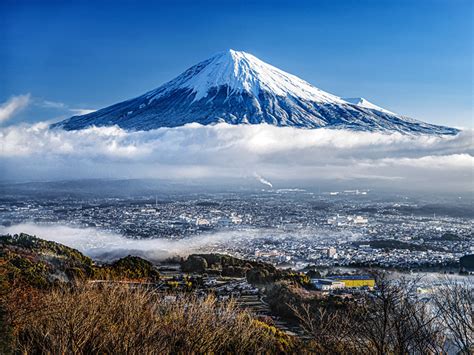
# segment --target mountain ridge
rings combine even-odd
[[[405,133],[440,134],[457,134],[457,129],[424,123],[386,110],[362,98],[345,99],[326,92],[291,74],[285,72],[262,61],[249,53],[229,50],[218,54],[193,66],[174,79],[142,95],[82,116],[75,116],[53,125],[52,128],[62,128],[66,130],[76,130],[94,126],[105,126],[116,125],[128,130],[148,130],[164,127],[175,127],[194,122],[206,125],[224,122],[231,124],[256,124],[265,123],[277,126],[286,126],[309,129],[322,127],[366,131],[393,131]]]

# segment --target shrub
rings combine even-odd
[[[130,280],[147,279],[151,281],[155,281],[159,279],[159,273],[155,268],[151,262],[136,256],[127,256],[116,261],[110,265],[105,265],[101,267],[95,267],[93,278],[98,279]]]
[[[182,266],[182,270],[185,272],[203,272],[207,269],[208,265],[206,259],[201,256],[195,255],[190,255],[187,259],[187,260],[183,262]]]
[[[57,288],[45,292],[33,302],[13,302],[9,304],[10,319],[13,330],[13,348],[15,352],[28,353],[126,353],[130,354],[205,353],[261,353],[290,352],[293,346],[293,339],[275,328],[255,319],[250,313],[241,310],[232,302],[222,303],[211,297],[201,300],[193,296],[179,294],[172,300],[158,293],[142,288],[132,288],[124,286],[88,286]]]

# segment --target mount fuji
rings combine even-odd
[[[362,98],[342,98],[318,89],[305,81],[268,64],[250,54],[240,51],[228,50],[195,65],[171,81],[143,95],[99,110],[85,115],[75,116],[55,124],[51,127],[69,130],[78,130],[93,126],[108,126],[115,125],[128,130],[148,130],[164,127],[175,127],[194,122],[207,125],[223,122],[231,124],[266,124],[310,129],[322,127],[363,131],[379,131],[443,135],[458,133],[457,129],[424,123],[386,110]]]

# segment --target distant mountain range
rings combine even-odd
[[[285,72],[264,62],[252,55],[244,52],[228,50],[197,64],[169,82],[143,95],[99,110],[85,115],[75,116],[53,125],[53,128],[62,128],[66,130],[78,130],[93,126],[105,126],[116,125],[128,130],[148,130],[164,127],[175,127],[194,122],[207,125],[223,122],[231,124],[255,124],[266,123],[271,125],[304,128],[322,128],[347,129],[361,131],[393,131],[405,133],[440,134],[457,134],[457,129],[429,124],[394,113],[369,102],[363,98],[342,98],[323,91],[295,76]]]

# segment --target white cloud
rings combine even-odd
[[[0,123],[7,121],[11,118],[17,113],[28,105],[30,101],[30,93],[25,95],[20,95],[12,97],[4,103],[0,105]]]
[[[48,100],[44,100],[39,104],[43,107],[48,108],[63,109],[67,107],[67,105],[61,102],[50,101]]]
[[[29,223],[23,223],[7,227],[0,226],[0,234],[26,233],[43,239],[57,242],[76,249],[88,256],[98,260],[108,260],[123,257],[131,254],[143,257],[149,260],[156,261],[162,260],[172,256],[185,256],[193,253],[214,250],[230,241],[247,240],[255,238],[267,237],[272,239],[289,235],[285,232],[273,229],[269,230],[263,229],[247,229],[204,233],[182,239],[148,238],[139,239],[127,238],[116,233],[94,228],[81,228],[58,224],[48,225]],[[307,235],[309,231],[303,229],[295,236],[292,232],[292,237],[303,237]],[[310,235],[315,235],[313,230]]]
[[[76,109],[71,108],[72,109],[68,109],[75,115],[85,115],[97,111],[93,109],[75,108]]]
[[[47,100],[43,100],[38,102],[37,101],[36,105],[46,108],[50,108],[54,109],[65,110],[70,113],[74,115],[83,115],[97,111],[93,109],[79,108],[71,108],[66,104],[62,102],[52,101]]]
[[[472,191],[474,157],[473,131],[466,130],[455,136],[418,136],[323,129],[310,130],[264,125],[250,125],[234,126],[223,123],[212,126],[193,124],[175,128],[164,128],[143,132],[128,132],[116,127],[94,127],[79,131],[50,130],[45,122],[32,125],[11,126],[0,129],[0,164],[4,166],[5,178],[23,177],[41,179],[49,178],[98,177],[137,178],[199,178],[254,177],[256,171],[274,184],[279,180],[290,180],[295,181],[324,179],[333,181],[357,179],[374,180],[390,185],[397,183],[412,187],[417,185],[425,188],[441,184],[442,188]]]

